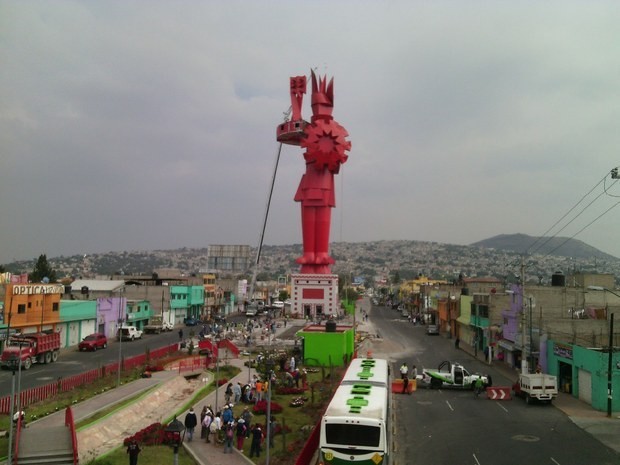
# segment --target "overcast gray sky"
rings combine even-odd
[[[499,234],[543,234],[596,185],[588,201],[568,215],[566,223],[591,201],[595,201],[562,232],[620,258],[620,208],[602,213],[620,200],[620,190],[606,174],[620,163],[620,1],[454,1],[19,1],[0,1],[0,263],[24,259],[100,252],[203,247],[213,244],[257,244],[278,149],[274,131],[289,106],[288,78],[314,69],[335,79],[335,119],[349,131],[353,149],[337,180],[337,207],[333,210],[331,240],[351,242],[402,239],[467,244]],[[301,149],[283,146],[264,244],[301,244],[299,204],[292,201],[304,167]],[[311,116],[307,94],[302,115]]]

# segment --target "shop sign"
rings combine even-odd
[[[49,294],[64,294],[64,286],[61,284],[33,284],[31,285],[14,285],[12,289],[13,295],[26,295]]]
[[[572,347],[566,345],[560,344],[554,344],[553,351],[553,353],[557,356],[569,359],[573,359],[573,351]]]

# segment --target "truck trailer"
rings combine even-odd
[[[18,369],[20,364],[24,370],[28,370],[34,362],[44,364],[55,362],[58,357],[60,346],[60,334],[57,332],[37,332],[39,333],[20,334],[12,335],[0,358],[0,364],[2,368],[11,369]]]

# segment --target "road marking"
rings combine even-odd
[[[450,409],[450,410],[454,411],[454,410],[449,401],[446,401],[446,403]]]
[[[557,465],[559,465],[561,464],[552,457],[549,458]]]
[[[475,452],[474,454],[472,454],[475,461],[478,465],[480,465],[480,463],[476,456]]]
[[[507,413],[508,413],[508,411],[502,404],[498,403],[495,404],[500,407],[502,409]]]

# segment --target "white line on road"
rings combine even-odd
[[[480,465],[480,463],[475,454],[472,454],[474,459],[476,463],[476,464]]]
[[[559,465],[561,464],[552,457],[549,458],[557,465]]]
[[[502,405],[500,403],[496,403],[497,406],[501,408],[507,413],[508,413],[508,410]]]
[[[454,411],[454,410],[449,401],[446,401],[446,403],[450,409],[450,410]]]

